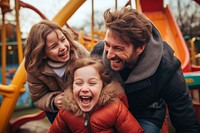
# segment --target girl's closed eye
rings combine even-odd
[[[56,44],[54,44],[49,47],[50,50],[56,48]]]
[[[60,42],[65,42],[67,40],[66,37],[63,36],[60,40],[62,41]]]
[[[75,82],[74,80],[74,84],[78,86],[82,86],[83,84],[84,83],[80,80],[76,80]]]
[[[97,82],[96,81],[92,81],[88,83],[90,84],[88,85],[93,86],[97,84]]]

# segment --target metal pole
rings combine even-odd
[[[1,30],[2,34],[1,32],[2,40],[2,84],[4,84],[5,86],[6,82],[6,32],[5,17],[5,13],[3,13],[2,22],[2,32]]]
[[[22,45],[21,34],[20,29],[19,14],[19,1],[17,0],[15,0],[15,5],[16,19],[16,31],[17,39],[18,53],[18,63],[20,64],[23,59],[23,53],[22,48],[23,50]]]
[[[61,26],[63,26],[66,22],[73,14],[86,0],[70,0],[60,11],[52,20],[54,22],[60,25]]]

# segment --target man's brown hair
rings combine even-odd
[[[129,44],[129,43],[133,44],[135,48],[139,47],[149,42],[152,32],[152,25],[149,19],[146,17],[141,13],[140,13],[136,10],[129,7],[125,7],[120,10],[115,10],[117,11],[111,12],[108,8],[104,13],[104,23],[106,27],[107,28],[112,31],[112,32],[116,37],[120,38],[122,42]]]

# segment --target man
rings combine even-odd
[[[188,89],[183,76],[180,62],[174,55],[172,48],[167,43],[163,41],[156,27],[142,14],[131,8],[124,8],[119,11],[111,12],[109,9],[104,12],[104,22],[107,29],[104,41],[100,41],[94,48],[91,53],[91,55],[98,55],[102,57],[104,63],[110,71],[111,75],[123,84],[129,103],[129,109],[139,122],[145,131],[145,133],[159,133],[166,115],[166,104],[169,111],[171,121],[176,130],[177,133],[200,133],[200,126],[197,121]]]

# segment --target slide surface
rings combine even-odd
[[[182,55],[184,58],[185,54],[184,51],[180,51],[178,48],[177,44],[176,43],[176,38],[174,37],[174,33],[169,23],[169,21],[165,13],[161,12],[155,12],[153,13],[146,13],[145,15],[152,20],[155,25],[159,30],[163,39],[164,40],[168,42],[168,44],[170,44],[174,50],[175,51],[175,55],[181,59],[182,59]],[[184,61],[183,59],[182,62]]]
[[[182,64],[182,68],[184,72],[189,72],[191,71],[191,67],[189,53],[187,46],[179,29],[169,8],[163,6],[163,0],[153,0],[155,1],[149,0],[140,0],[141,11],[153,22],[160,32],[163,39],[164,40],[173,48],[175,52],[175,56],[177,56],[180,60]],[[158,3],[157,5],[155,4]]]

